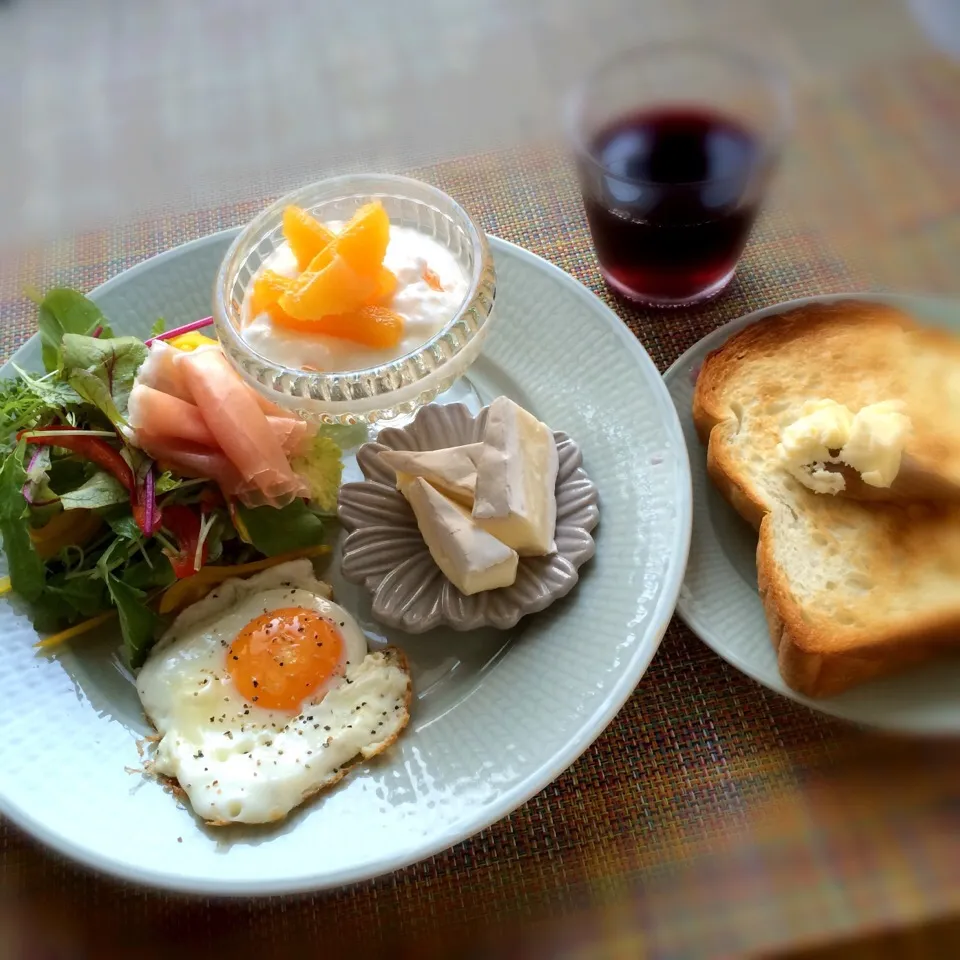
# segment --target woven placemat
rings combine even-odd
[[[429,956],[459,952],[479,956],[731,956],[923,921],[960,909],[960,766],[956,746],[885,738],[824,718],[756,686],[719,659],[674,620],[648,673],[619,716],[576,764],[516,813],[446,853],[379,880],[330,894],[271,901],[192,899],[146,891],[91,874],[44,850],[9,825],[0,823],[0,956],[16,956],[15,937],[30,937],[65,956],[296,955]],[[663,313],[633,309],[610,297],[599,279],[573,178],[560,153],[542,150],[472,158],[414,172],[453,194],[492,232],[544,256],[585,283],[617,311],[662,369],[715,326],[751,310],[796,296],[861,288],[872,280],[802,218],[773,208],[760,224],[730,288],[719,300],[696,310]],[[33,311],[19,293],[26,282],[44,288],[59,282],[87,289],[134,263],[193,237],[244,222],[266,202],[256,202],[162,218],[107,234],[89,235],[22,258],[0,277],[0,350],[7,356],[34,328]],[[960,115],[960,87],[953,73],[919,64],[900,81],[921,78],[929,123],[941,122],[949,98],[954,123]],[[850,103],[827,101],[811,105],[816,123],[842,126]],[[928,223],[925,230],[945,238],[957,223],[956,205],[943,214],[954,226]],[[306,857],[322,858],[323,850],[304,850]],[[883,262],[897,258],[883,246]],[[525,930],[522,952],[515,937]]]

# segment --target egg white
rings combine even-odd
[[[154,649],[137,677],[137,687],[145,712],[162,736],[148,765],[152,773],[176,779],[199,817],[217,823],[260,823],[280,819],[310,795],[338,780],[355,758],[374,756],[395,740],[409,719],[410,678],[405,662],[397,650],[368,653],[365,637],[351,614],[329,599],[330,586],[316,579],[309,559],[285,563],[244,580],[230,579],[180,614]],[[334,621],[344,640],[344,672],[313,692],[297,715],[264,709],[245,700],[235,688],[226,663],[230,645],[246,624],[270,610],[293,606],[310,609]]]

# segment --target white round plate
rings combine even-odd
[[[697,437],[691,409],[695,378],[707,354],[722,345],[733,333],[754,322],[809,303],[851,299],[872,300],[897,306],[929,324],[960,330],[960,306],[956,302],[923,297],[870,294],[849,294],[803,298],[761,310],[719,328],[688,350],[664,375],[679,415],[690,456],[694,499],[693,533],[688,566],[676,611],[699,637],[730,664],[768,688],[819,711],[872,727],[911,733],[960,733],[960,659],[939,661],[893,677],[869,683],[831,698],[815,700],[793,691],[782,681],[758,593],[755,562],[756,533],[716,491],[707,474],[705,449]]]
[[[500,318],[469,377],[482,402],[506,393],[556,429],[568,432],[582,447],[585,468],[600,490],[601,518],[595,553],[573,594],[509,631],[484,630],[460,635],[443,629],[413,637],[379,626],[370,618],[367,592],[340,579],[336,555],[327,573],[340,601],[358,617],[373,645],[394,641],[409,654],[416,696],[409,730],[385,756],[352,772],[343,782],[275,827],[208,829],[156,784],[124,770],[138,766],[137,739],[148,733],[133,686],[116,659],[117,635],[87,635],[53,657],[34,653],[34,629],[15,602],[0,602],[0,674],[6,694],[0,701],[0,810],[43,841],[91,866],[151,885],[207,894],[264,895],[334,887],[373,877],[437,853],[500,819],[545,787],[585,750],[620,709],[651,661],[675,607],[689,546],[691,507],[689,462],[673,404],[652,361],[618,318],[585,288],[557,268],[521,249],[494,238]],[[214,277],[233,230],[184,245],[130,269],[97,289],[94,295],[117,331],[145,336],[158,315],[174,326],[208,314]],[[39,366],[39,345],[34,337],[13,359],[21,368]]]

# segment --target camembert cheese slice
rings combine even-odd
[[[398,489],[412,477],[421,477],[442,493],[466,507],[472,507],[476,482],[476,469],[484,444],[477,443],[429,451],[384,450],[380,454],[380,459],[396,472]]]
[[[425,543],[436,564],[451,583],[465,596],[512,585],[517,578],[518,554],[478,526],[472,519],[468,511],[441,493],[421,477],[412,477],[402,482],[399,488],[412,507]]]
[[[490,404],[481,455],[477,470],[473,517],[480,527],[523,556],[547,555],[555,551],[556,503],[555,491],[558,469],[558,455],[554,435],[548,427],[508,398],[501,395]]]

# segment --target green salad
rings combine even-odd
[[[0,532],[10,574],[6,586],[28,603],[33,621],[48,647],[117,618],[131,667],[140,666],[168,616],[204,595],[216,583],[296,557],[322,554],[325,525],[335,512],[341,468],[340,428],[322,428],[289,463],[310,491],[310,498],[297,498],[283,506],[245,506],[208,477],[183,475],[164,467],[139,448],[128,420],[128,400],[149,348],[145,342],[130,336],[116,337],[96,304],[74,290],[60,288],[37,298],[44,374],[17,369],[17,376],[0,382]],[[162,340],[178,333],[162,334],[162,321],[153,330]]]

